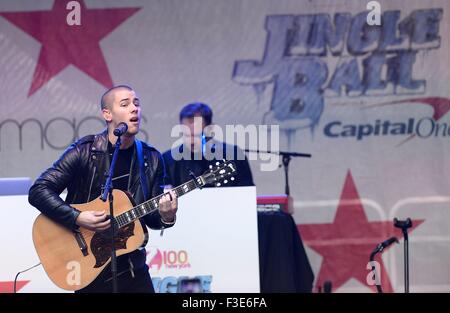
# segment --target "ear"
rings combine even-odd
[[[112,120],[112,116],[111,112],[108,108],[104,108],[103,110],[102,108],[102,114],[106,122],[111,122]]]

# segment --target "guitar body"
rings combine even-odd
[[[62,289],[75,291],[85,287],[90,284],[111,261],[111,245],[110,228],[104,232],[96,232],[80,227],[79,232],[74,232],[60,225],[42,214],[40,214],[34,222],[32,235],[36,250],[44,269],[51,280]],[[117,256],[132,252],[146,243],[147,235],[139,220],[137,220],[117,230],[115,244]],[[124,192],[119,190],[113,190],[114,204],[114,217],[133,208],[134,204],[132,198]],[[84,204],[73,204],[72,206],[81,211],[104,211],[109,213],[109,201],[104,202],[99,198]]]

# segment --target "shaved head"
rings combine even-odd
[[[111,88],[104,93],[101,98],[101,110],[108,129],[108,133],[112,134],[114,129],[121,123],[126,123],[128,127],[127,136],[135,136],[139,131],[141,116],[140,100],[137,96],[133,88],[127,85],[118,85]]]
[[[125,89],[126,90],[132,91],[134,89],[129,86],[125,85],[117,85],[119,86],[115,86],[109,89],[102,95],[101,100],[101,109],[111,108],[113,101],[114,103],[115,95],[116,91]]]

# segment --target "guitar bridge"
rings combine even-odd
[[[79,230],[75,231],[74,230],[74,235],[77,242],[84,257],[88,255],[87,246],[87,245],[83,236],[80,232]]]

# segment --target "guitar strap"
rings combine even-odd
[[[135,141],[136,145],[137,158],[139,166],[139,172],[141,184],[142,192],[143,190],[144,200],[148,200],[149,198],[149,191],[146,178],[145,175],[144,156],[143,157],[142,143],[140,140],[136,139]]]

